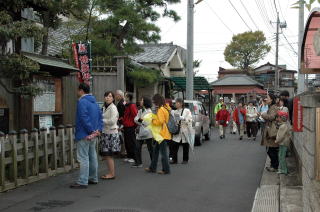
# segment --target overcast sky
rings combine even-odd
[[[233,34],[236,34],[251,30],[262,30],[265,34],[267,41],[272,47],[271,52],[267,55],[265,59],[257,63],[256,66],[262,65],[269,61],[270,63],[275,64],[275,33],[276,29],[275,24],[270,24],[270,21],[276,22],[276,10],[274,4],[274,0],[230,0],[234,7],[234,9],[228,0],[205,0],[195,6],[194,21],[194,59],[202,60],[199,76],[204,76],[211,81],[216,80],[219,66],[226,68],[231,68],[231,65],[225,62],[223,52],[228,43],[231,41]],[[287,27],[280,36],[279,45],[279,65],[286,64],[288,69],[297,70],[297,56],[294,52],[298,52],[297,41],[298,43],[298,9],[289,8],[296,0],[275,0],[280,17],[281,22],[286,21]],[[161,29],[162,43],[172,42],[186,48],[187,34],[187,0],[181,0],[181,4],[172,5],[168,7],[175,10],[181,17],[180,21],[176,23],[167,18],[160,19],[157,24]],[[305,9],[305,22],[308,16],[309,11]],[[242,17],[244,22],[237,13],[236,9]]]

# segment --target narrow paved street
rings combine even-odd
[[[206,141],[201,147],[196,147],[195,152],[191,157],[189,164],[185,165],[180,164],[172,166],[172,174],[164,176],[146,173],[141,169],[134,169],[120,160],[116,161],[117,180],[102,181],[97,185],[92,185],[86,190],[73,190],[68,188],[69,183],[76,179],[77,171],[64,175],[54,177],[5,193],[0,193],[0,211],[41,211],[45,212],[62,211],[93,212],[97,211],[140,212],[150,211],[155,212],[205,212],[209,211],[224,212],[250,212],[255,193],[260,181],[266,157],[265,149],[260,144],[260,136],[255,142],[246,140],[239,141],[238,136],[227,134],[226,140],[220,140],[217,135],[217,131],[213,130],[211,141]],[[105,173],[105,165],[101,164],[100,174]],[[146,152],[144,156],[145,165],[149,163]],[[178,157],[182,157],[182,151]]]

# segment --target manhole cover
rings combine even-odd
[[[133,209],[100,209],[95,211],[93,212],[141,212],[141,211]]]

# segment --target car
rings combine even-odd
[[[193,118],[193,122],[192,126],[194,127],[195,131],[195,146],[199,146],[203,143],[203,139],[208,140],[210,140],[210,120],[208,111],[207,111],[202,103],[203,102],[191,100],[184,100],[184,104],[185,108],[187,108],[191,111]],[[173,104],[176,101],[172,101]]]

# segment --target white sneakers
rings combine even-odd
[[[134,163],[136,161],[133,159],[125,158],[123,161],[125,162]]]

